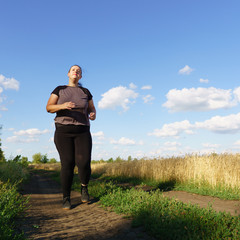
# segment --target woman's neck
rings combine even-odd
[[[69,81],[68,86],[75,87],[79,86],[78,85],[78,82],[72,81],[69,79]]]

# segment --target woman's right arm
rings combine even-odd
[[[61,110],[68,109],[70,110],[71,109],[75,107],[75,104],[71,102],[66,102],[62,104],[57,104],[58,98],[59,97],[55,94],[51,94],[49,100],[48,100],[46,108],[47,112],[52,113],[54,113]]]

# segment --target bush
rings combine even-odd
[[[15,234],[15,222],[16,218],[22,214],[25,210],[28,199],[25,198],[17,192],[17,183],[13,184],[13,185],[8,182],[6,183],[0,183],[0,233],[1,239],[23,239],[23,233],[19,234]]]
[[[29,177],[29,173],[27,169],[23,164],[14,162],[12,161],[11,161],[4,163],[0,163],[0,181],[5,182],[10,181],[8,182],[14,183],[18,183],[18,185],[21,181],[25,181]]]

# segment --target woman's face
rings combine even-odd
[[[81,79],[82,75],[81,68],[80,68],[77,66],[72,66],[68,73],[68,77],[72,79],[78,80]]]

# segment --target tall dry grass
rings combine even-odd
[[[107,176],[119,176],[134,177],[162,181],[190,182],[199,183],[207,183],[212,186],[221,185],[232,188],[238,187],[240,182],[240,154],[212,154],[208,155],[187,155],[183,157],[178,157],[154,159],[149,160],[145,159],[137,160],[132,161],[95,164],[92,164],[92,172],[104,174]]]

